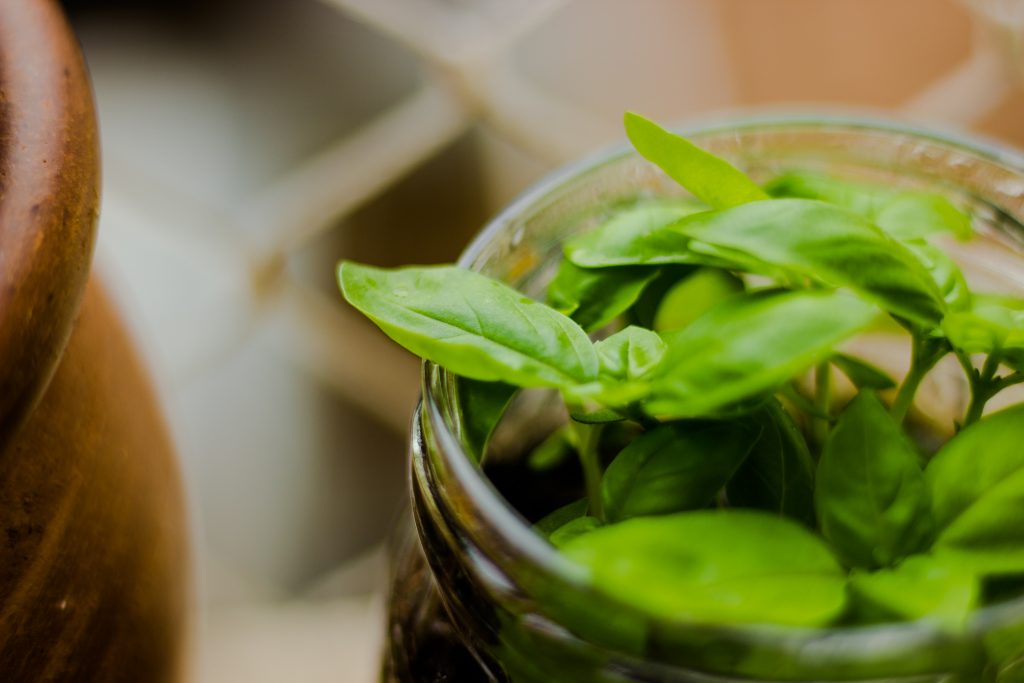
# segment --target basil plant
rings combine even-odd
[[[467,402],[482,442],[517,389],[542,387],[558,391],[571,418],[522,460],[541,464],[564,457],[578,457],[581,499],[553,511],[533,526],[586,575],[594,589],[659,618],[725,625],[751,624],[814,627],[928,619],[941,629],[962,630],[974,610],[1024,588],[1024,404],[986,413],[986,404],[1003,390],[1024,380],[1024,300],[972,290],[943,244],[972,238],[971,219],[945,198],[924,192],[868,185],[795,170],[760,186],[735,167],[631,112],[624,123],[634,149],[688,191],[689,197],[647,197],[609,211],[594,229],[569,239],[543,301],[534,300],[504,284],[453,265],[384,269],[343,261],[337,271],[343,296],[401,346],[463,378],[463,389],[484,398]],[[921,436],[913,400],[924,377],[946,356],[962,367],[971,400],[938,447]],[[905,375],[895,377],[850,350],[851,339],[883,328],[906,338]]]

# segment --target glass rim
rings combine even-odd
[[[432,437],[437,440],[445,469],[472,506],[473,512],[528,563],[571,584],[579,583],[580,573],[559,551],[533,531],[528,521],[502,496],[466,453],[458,436],[452,432],[432,387],[436,379],[452,374],[428,360],[422,363],[421,400],[413,420],[415,431],[423,417],[430,423]],[[707,121],[671,126],[674,131],[693,137],[758,129],[824,129],[910,137],[963,152],[973,158],[1000,165],[1024,181],[1024,151],[1006,147],[984,137],[922,126],[877,116],[804,112],[756,111],[752,114],[734,114]],[[796,627],[769,624],[727,625],[723,629],[740,636],[748,634],[763,644],[774,639],[787,650],[803,641],[826,637],[832,642],[841,641],[856,650],[893,639],[899,651],[948,635],[933,623],[919,620],[854,626]],[[636,153],[624,140],[587,155],[542,177],[491,219],[464,250],[456,265],[471,269],[497,235],[520,216],[584,174]],[[967,634],[976,637],[1002,625],[1024,623],[1024,596],[981,608],[972,613]],[[648,614],[649,622],[692,627],[700,625],[683,620],[668,620]],[[431,466],[426,462],[414,462],[414,476],[423,476],[417,469]],[[1024,217],[1024,192],[1020,212]],[[723,625],[708,624],[721,631]]]

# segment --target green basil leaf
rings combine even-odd
[[[679,264],[658,266],[658,274],[655,278],[645,289],[634,305],[627,313],[627,318],[630,323],[650,329],[655,329],[655,320],[658,310],[667,294],[676,285],[693,273],[696,267],[692,265]]]
[[[666,344],[656,333],[644,328],[631,325],[603,340],[597,342],[594,346],[600,365],[599,373],[603,379],[614,381],[623,381],[638,380],[657,366],[665,355]]]
[[[598,368],[597,358],[586,332],[567,317],[501,283],[474,272],[451,266],[383,269],[344,261],[339,267],[338,277],[345,298],[375,323],[391,338],[415,354],[438,364],[456,374],[477,380],[506,382],[525,387],[567,387],[596,380]]]
[[[664,335],[668,348],[664,360],[649,378],[651,395],[644,404],[644,410],[652,415],[664,417],[691,417],[711,414],[738,401],[772,390],[833,353],[834,347],[870,324],[875,315],[875,307],[840,291],[804,290],[795,292],[762,292],[731,298],[715,306],[685,329]]]
[[[920,238],[947,231],[962,240],[970,239],[973,233],[970,217],[955,207],[946,197],[934,194],[906,192],[897,194],[886,201],[878,208],[874,217],[874,222],[885,231],[898,239],[905,240]]]
[[[730,506],[760,509],[791,518],[812,527],[815,523],[814,498],[814,464],[804,437],[790,414],[773,397],[764,409],[755,415],[761,430],[760,436],[741,467],[727,485],[726,492]]]
[[[457,380],[457,392],[463,438],[469,455],[474,458],[477,464],[482,462],[486,454],[486,447],[493,432],[518,388],[502,382],[487,382],[460,377]]]
[[[877,367],[859,358],[843,353],[837,353],[832,356],[831,361],[858,389],[871,389],[882,390],[896,387],[896,381],[884,371]]]
[[[570,416],[573,421],[581,423],[594,425],[615,423],[624,421],[627,417],[618,411],[608,408],[599,408],[594,410],[583,410],[575,409],[570,412]],[[624,405],[632,401],[629,400],[620,401],[601,396],[605,400],[612,403],[616,403]]]
[[[588,516],[584,516],[570,521],[560,527],[552,532],[549,537],[549,541],[557,548],[561,548],[575,539],[602,526],[602,522],[597,518]]]
[[[709,153],[680,136],[667,131],[651,121],[633,112],[626,112],[624,119],[625,129],[632,144],[641,155],[658,166],[670,177],[711,207],[720,208],[768,198],[767,194],[743,173],[724,160]]]
[[[880,230],[852,212],[820,201],[799,199],[778,199],[692,215],[679,220],[670,228],[691,239],[686,248],[690,252],[703,250],[718,258],[736,252],[765,265],[762,273],[773,277],[779,269],[834,287],[849,287],[893,314],[928,328],[935,327],[945,314],[945,303],[931,276],[914,254]]]
[[[702,211],[698,205],[676,202],[646,201],[619,211],[593,230],[570,238],[563,246],[565,257],[580,268],[599,268],[643,265],[647,266],[712,262],[713,258],[689,252],[688,246],[690,239],[665,228],[684,216]]]
[[[534,471],[545,471],[555,468],[575,453],[575,448],[572,443],[569,427],[567,425],[553,431],[549,436],[530,452],[527,458],[527,466]]]
[[[971,307],[971,294],[965,278],[959,267],[943,249],[923,241],[907,241],[903,243],[918,259],[931,276],[940,294],[950,310],[955,311],[965,310]]]
[[[667,332],[682,329],[691,323],[715,304],[744,291],[743,281],[727,271],[714,268],[701,268],[677,283],[665,294],[657,310],[653,323],[654,329],[660,332]]]
[[[962,631],[971,612],[978,604],[980,592],[979,582],[975,574],[954,562],[926,555],[915,555],[908,558],[895,568],[869,573],[855,570],[850,577],[849,589],[854,603],[860,606],[860,610],[888,620],[909,620],[928,619],[949,630]]]
[[[931,539],[933,528],[928,490],[917,455],[899,426],[873,393],[865,391],[858,394],[843,412],[825,444],[817,470],[815,499],[818,519],[824,536],[847,566],[873,569],[891,566],[902,558],[926,548]]]
[[[1024,524],[1021,519],[1021,512],[1024,508],[1024,470],[1018,470],[996,484],[941,531],[934,544],[935,553],[955,556],[959,561],[980,574],[991,575],[1024,574]]]
[[[555,510],[533,525],[534,530],[548,538],[553,532],[574,520],[586,516],[588,509],[588,500],[584,498],[570,503]]]
[[[970,217],[955,207],[945,196],[920,191],[898,190],[844,180],[823,174],[805,171],[795,171],[784,174],[770,183],[765,188],[772,196],[817,199],[850,209],[863,216],[897,239],[917,239],[944,232],[950,233],[961,239],[969,239],[972,234]]]
[[[702,508],[709,504],[741,465],[760,435],[760,426],[750,421],[736,421],[723,422],[676,422],[660,426],[640,436],[619,453],[606,470],[602,483],[603,506],[606,519],[613,522],[644,515],[656,515]]]
[[[983,574],[1000,574],[1024,572],[1024,526],[1020,519],[1020,511],[1024,509],[1024,411],[1024,405],[1018,405],[984,417],[962,431],[945,444],[926,468],[926,479],[932,494],[933,515],[940,530],[934,545],[936,552],[955,555],[968,566]]]
[[[942,323],[942,331],[952,346],[970,354],[979,353],[998,354],[1003,362],[1019,370],[1024,369],[1024,312],[1016,301],[975,295],[968,310],[961,310],[950,313]]]
[[[563,259],[556,274],[547,291],[547,301],[550,306],[570,317],[586,330],[591,331],[601,328],[629,309],[638,299],[646,287],[658,274],[658,269],[641,267],[599,268],[580,268],[567,259]]]
[[[926,468],[925,475],[931,494],[933,516],[938,529],[943,529],[988,495],[999,484],[1018,472],[1024,472],[1024,405],[1018,405],[984,417],[960,432],[947,442],[932,459]]]
[[[575,539],[563,547],[563,553],[586,570],[594,587],[616,600],[643,610],[659,618],[714,624],[768,623],[789,626],[821,626],[834,620],[845,607],[845,575],[827,548],[814,533],[784,518],[748,510],[690,512],[658,517],[637,518],[598,529]]]

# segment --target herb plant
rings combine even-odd
[[[399,344],[459,376],[467,444],[478,458],[512,394],[520,388],[547,388],[560,392],[571,419],[525,458],[537,468],[575,452],[581,466],[585,498],[551,512],[534,527],[581,569],[594,588],[657,617],[701,623],[819,626],[927,619],[941,629],[962,630],[973,610],[1016,585],[1024,592],[1024,404],[986,415],[985,406],[996,394],[1024,380],[1024,301],[971,290],[941,240],[971,238],[971,219],[943,197],[911,190],[873,187],[804,171],[790,171],[761,186],[727,163],[636,114],[625,115],[626,132],[637,151],[685,188],[693,197],[643,198],[610,212],[595,229],[569,239],[543,303],[479,274],[450,266],[383,269],[344,261],[337,272],[344,297]],[[932,454],[916,436],[910,409],[923,378],[944,357],[953,356],[963,369],[972,400],[944,445]],[[907,338],[908,370],[898,381],[843,346],[856,336],[888,325]],[[835,390],[840,373],[853,388],[852,398]]]

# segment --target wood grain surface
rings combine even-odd
[[[0,0],[0,599],[0,680],[7,682],[70,681],[85,683],[124,681],[169,682],[181,680],[190,588],[190,570],[180,481],[168,435],[142,367],[112,307],[98,285],[88,281],[98,203],[99,169],[98,141],[90,85],[78,47],[57,5],[49,0]]]

